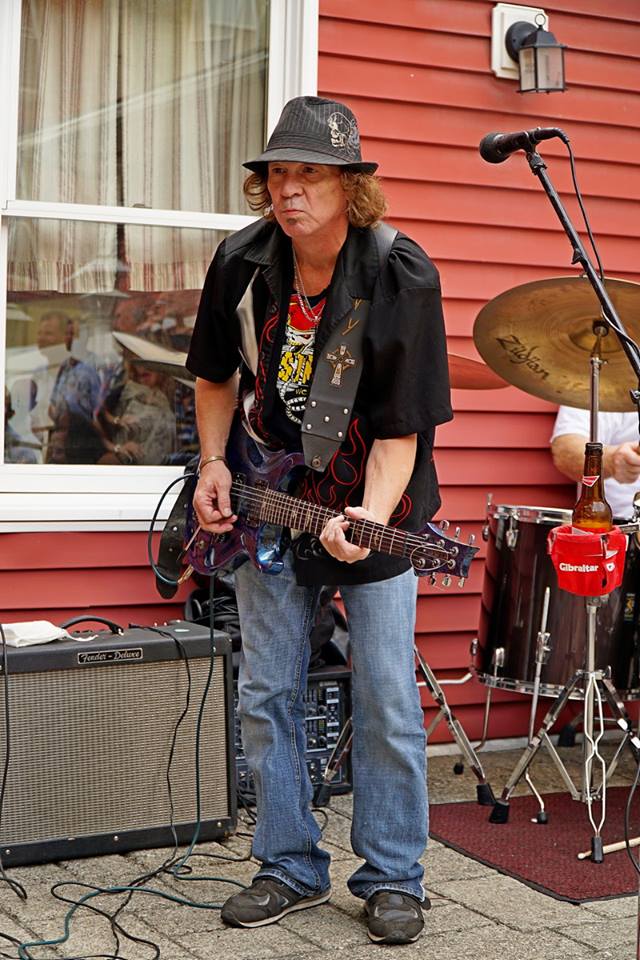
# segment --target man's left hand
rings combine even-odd
[[[371,512],[362,507],[347,507],[344,512],[328,521],[321,534],[320,541],[327,552],[337,560],[349,563],[353,563],[364,559],[372,552],[368,549],[349,542],[345,534],[350,526],[350,520],[369,520],[375,522],[375,518]]]

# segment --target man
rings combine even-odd
[[[603,443],[603,467],[605,483],[605,496],[617,520],[630,519],[633,515],[633,498],[640,490],[640,457],[638,415],[633,412],[600,412],[598,416],[598,440]],[[581,481],[584,463],[584,449],[590,435],[590,412],[585,410],[560,406],[551,439],[552,456],[557,469],[576,482]]]
[[[416,243],[399,233],[383,256],[373,229],[385,211],[385,200],[373,174],[378,164],[362,162],[356,118],[345,105],[315,97],[301,97],[288,102],[263,155],[244,165],[253,172],[245,181],[245,194],[263,219],[222,242],[207,276],[186,366],[196,375],[196,406],[201,448],[200,476],[193,502],[202,527],[217,534],[230,531],[235,520],[229,496],[231,478],[223,456],[239,393],[251,430],[270,446],[300,451],[310,388],[347,390],[350,376],[361,377],[347,429],[324,470],[309,469],[298,495],[343,512],[325,525],[319,540],[305,535],[295,540],[282,573],[269,577],[247,562],[235,571],[243,649],[239,677],[239,706],[245,750],[256,784],[257,822],[252,853],[262,864],[250,888],[231,897],[222,908],[223,922],[247,928],[272,923],[289,912],[324,903],[330,897],[329,854],[318,845],[321,833],[310,811],[311,787],[304,758],[304,695],[313,612],[323,583],[339,586],[348,616],[353,668],[353,849],[365,861],[349,880],[350,892],[365,901],[369,936],[379,944],[416,941],[423,927],[422,908],[427,906],[419,860],[427,843],[424,719],[415,680],[413,648],[417,581],[408,561],[374,553],[347,540],[349,521],[361,517],[416,530],[439,504],[431,455],[435,426],[451,418],[445,344],[438,273]],[[359,359],[347,348],[361,304],[370,302]],[[327,344],[336,329],[344,340],[334,353]]]

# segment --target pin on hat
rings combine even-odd
[[[371,174],[376,171],[378,163],[362,161],[358,124],[354,114],[347,106],[339,102],[311,96],[293,98],[284,107],[278,122],[269,140],[265,151],[255,159],[242,164],[248,169],[258,173],[264,173],[265,165],[271,161],[301,162],[345,166],[355,171]]]

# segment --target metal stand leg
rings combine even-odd
[[[536,735],[531,738],[527,747],[520,758],[490,816],[490,823],[504,823],[508,821],[510,797],[520,780],[526,773],[539,748],[544,745],[553,759],[572,798],[587,803],[589,819],[593,829],[591,859],[595,862],[603,862],[601,831],[606,813],[606,785],[613,771],[611,764],[608,769],[600,751],[600,742],[604,733],[603,700],[607,702],[615,721],[625,735],[613,759],[616,764],[624,744],[629,743],[636,757],[640,742],[632,733],[631,722],[619,695],[608,676],[602,670],[595,670],[595,641],[596,615],[601,598],[591,597],[586,599],[587,617],[587,651],[585,669],[577,671],[550,707]],[[549,736],[549,732],[574,690],[579,690],[584,702],[584,729],[582,778],[581,789],[576,787]],[[600,816],[596,819],[593,802],[600,802]],[[594,765],[600,772],[599,782],[594,784]]]
[[[414,652],[424,679],[421,685],[425,685],[440,709],[426,730],[428,737],[440,721],[444,717],[451,732],[461,752],[479,781],[477,785],[477,800],[480,805],[493,806],[496,801],[491,787],[486,778],[481,764],[463,728],[449,707],[443,690],[430,667],[415,645]],[[348,718],[341,732],[336,745],[329,759],[322,781],[316,787],[314,793],[315,806],[322,807],[329,803],[331,794],[331,784],[351,747],[353,735],[351,718]],[[470,673],[461,680],[455,682],[464,682],[472,677]]]
[[[463,728],[451,710],[449,706],[442,688],[430,667],[418,649],[414,647],[415,655],[424,679],[424,684],[439,707],[438,712],[428,727],[427,736],[435,729],[441,719],[445,719],[450,731],[467,762],[478,780],[477,789],[478,804],[492,806],[496,801],[491,787],[486,778],[480,761]]]
[[[550,635],[546,629],[550,599],[550,588],[547,587],[544,594],[540,629],[537,636],[536,649],[534,685],[530,715],[528,741],[529,745],[533,741],[535,720],[539,698],[542,668],[548,659],[551,648],[549,643]],[[540,808],[534,822],[541,824],[548,823],[548,817],[544,804],[543,798],[536,788],[527,769],[524,774],[525,781],[538,802]]]

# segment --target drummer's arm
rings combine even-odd
[[[554,464],[559,471],[571,479],[577,482],[581,480],[583,471],[586,437],[576,434],[566,434],[552,439],[551,450]]]
[[[612,477],[622,483],[633,483],[640,475],[640,453],[637,445],[629,442],[615,445],[604,444],[603,457],[603,473],[605,479]],[[587,437],[577,434],[568,434],[556,437],[552,442],[551,449],[554,464],[559,471],[576,482],[581,482]]]

